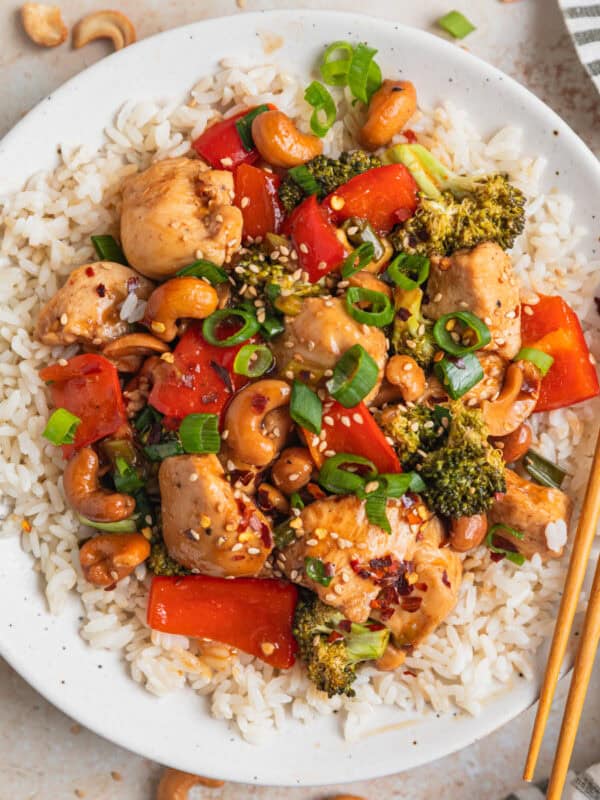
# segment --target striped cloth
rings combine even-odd
[[[560,5],[568,28],[582,62],[588,71],[598,90],[600,91],[600,2],[591,0],[559,0]]]
[[[600,800],[600,764],[596,764],[580,774],[569,773],[564,791],[561,800]],[[504,800],[543,800],[546,796],[545,792],[548,781],[536,786],[529,785],[507,796]]]

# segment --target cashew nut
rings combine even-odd
[[[224,785],[224,781],[199,776],[173,769],[167,768],[163,773],[157,791],[156,800],[188,800],[188,794],[189,790],[196,786],[201,785],[210,788],[217,788]]]
[[[21,9],[21,17],[23,26],[30,39],[38,45],[46,47],[54,47],[63,43],[68,35],[68,29],[62,18],[60,7],[34,3],[25,3]]]
[[[273,166],[288,168],[302,164],[322,153],[322,143],[319,138],[311,134],[305,134],[299,131],[292,119],[279,110],[270,110],[259,114],[252,123],[252,135],[255,145],[263,159]]]
[[[481,405],[481,410],[489,431],[489,436],[505,436],[514,431],[533,413],[539,397],[541,382],[541,376],[536,366],[531,362],[521,360],[510,364],[507,368],[502,389],[496,400],[492,401],[484,401]]]
[[[93,13],[85,17],[77,23],[73,31],[73,47],[78,49],[92,41],[101,38],[109,38],[112,42],[116,51],[136,41],[136,31],[130,19],[121,12],[112,10],[105,10]]]
[[[93,538],[84,543],[80,550],[80,562],[86,579],[95,585],[104,587],[111,586],[132,573],[135,568],[149,557],[151,549],[149,541],[140,533],[128,534],[103,534]]]
[[[530,447],[532,439],[532,431],[528,424],[523,423],[515,430],[506,436],[495,438],[491,440],[492,445],[499,449],[506,464],[507,463],[513,463],[519,460],[526,454]]]
[[[178,277],[165,282],[153,291],[148,301],[143,322],[160,339],[165,342],[172,341],[177,335],[177,320],[183,318],[203,319],[208,316],[217,308],[218,298],[216,291],[211,285],[194,277]]]
[[[402,397],[405,402],[415,402],[422,396],[425,390],[426,378],[423,370],[412,357],[405,355],[393,355],[386,364],[385,375],[389,383],[400,388],[402,393]]]
[[[407,651],[403,649],[397,648],[394,644],[389,643],[384,653],[380,658],[376,660],[375,665],[380,671],[393,671],[403,664],[406,659]]]
[[[465,516],[451,520],[449,533],[450,543],[453,549],[459,552],[466,552],[480,545],[486,535],[488,528],[488,522],[486,514],[476,514],[471,516]]]
[[[126,372],[130,373],[137,372],[141,367],[143,358],[157,353],[163,353],[169,351],[169,346],[152,335],[143,333],[135,333],[122,336],[106,345],[101,353],[112,362],[119,372]]]
[[[226,413],[225,428],[229,432],[227,442],[234,461],[238,460],[257,466],[266,466],[275,458],[283,443],[281,427],[282,417],[276,418],[279,424],[272,427],[272,412],[289,405],[291,389],[286,382],[273,379],[264,379],[251,384],[240,391],[232,400]],[[267,435],[270,427],[272,436]]]
[[[97,454],[91,447],[84,447],[74,454],[65,467],[63,482],[66,498],[75,511],[88,519],[99,522],[115,522],[129,518],[133,514],[135,507],[135,499],[127,494],[109,492],[101,487],[99,481],[99,462]]]
[[[399,132],[414,113],[417,106],[417,100],[415,87],[411,82],[386,79],[378,91],[373,95],[369,104],[367,120],[360,131],[359,137],[363,146],[370,150],[374,150],[388,143]]]
[[[290,447],[282,451],[279,457],[272,467],[271,475],[276,486],[283,492],[288,495],[301,489],[310,481],[313,470],[315,466],[308,449],[300,447]]]

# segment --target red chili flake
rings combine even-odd
[[[402,598],[401,605],[402,609],[409,613],[413,613],[419,610],[422,603],[422,598],[417,596],[413,597]]]
[[[329,636],[327,640],[329,642],[327,643],[332,643],[336,641],[342,640],[344,637],[342,634],[337,631],[333,631]]]
[[[335,574],[335,565],[331,562],[324,562],[324,572],[327,577],[333,577]]]
[[[397,316],[403,321],[407,321],[412,316],[410,311],[407,308],[401,307],[396,311]]]
[[[406,675],[413,677],[417,677],[417,674],[411,670],[405,670],[404,669],[403,674]]]
[[[92,266],[88,266],[85,271],[86,275],[89,277],[93,277],[95,274],[95,272]]]
[[[211,392],[203,395],[200,399],[202,404],[208,405],[218,400],[218,394],[215,392]]]
[[[250,471],[234,470],[228,474],[232,484],[240,483],[244,486],[248,486],[252,481],[255,476],[253,472]]]
[[[126,285],[127,287],[127,292],[130,293],[134,292],[140,285],[140,281],[138,277],[134,276],[127,279]]]
[[[383,620],[389,620],[393,615],[395,613],[395,609],[391,608],[387,608],[380,611],[380,615]]]
[[[104,284],[101,283],[96,286],[96,293],[97,293],[99,297],[103,298],[106,294],[106,288]]]
[[[384,629],[386,627],[380,623],[369,623],[367,626],[368,629],[374,632],[376,632]]]
[[[259,489],[257,493],[257,502],[260,508],[264,511],[271,511],[273,508],[268,491],[264,489]]]
[[[340,621],[338,625],[338,629],[339,628],[345,632],[349,633],[351,632],[351,628],[352,622],[351,624],[350,620],[345,619],[341,621]]]
[[[452,588],[451,583],[448,577],[447,571],[444,569],[442,573],[442,581],[447,588]]]
[[[213,360],[211,360],[210,363],[211,368],[215,371],[218,376],[222,381],[230,393],[234,393],[234,389],[231,376],[227,369]]]
[[[500,501],[504,498],[505,494],[506,493],[497,492],[495,493],[494,494],[494,498],[496,501]]]
[[[388,569],[392,564],[392,559],[390,555],[384,557],[371,559],[369,562],[369,567],[375,572]]]
[[[405,129],[404,128],[403,133],[409,143],[413,143],[417,142],[417,136],[415,132],[411,129]]]
[[[240,561],[244,559],[245,557],[246,556],[239,554],[238,556],[237,554],[231,557],[233,561]]]
[[[258,532],[262,531],[263,522],[254,514],[252,514],[249,519],[249,526],[253,531]]]
[[[426,583],[422,582],[417,582],[414,586],[415,589],[422,592],[426,592],[428,590],[428,586]],[[442,576],[442,580],[444,581],[444,579]],[[447,580],[447,575],[446,578]]]
[[[266,396],[259,394],[255,394],[252,399],[251,404],[252,409],[257,413],[263,413],[266,408],[268,403],[268,399]]]
[[[495,562],[499,562],[505,558],[505,554],[492,552],[491,551],[490,556],[491,560]]]

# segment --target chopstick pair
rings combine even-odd
[[[599,431],[585,496],[555,627],[523,777],[527,782],[532,780],[562,663],[566,650],[600,514],[600,435]],[[600,560],[599,556],[580,640],[547,793],[547,800],[560,800],[564,785],[600,637]]]

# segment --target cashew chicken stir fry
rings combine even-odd
[[[78,267],[38,316],[37,337],[49,346],[78,344],[81,353],[42,369],[54,409],[43,435],[64,450],[64,494],[84,527],[80,558],[86,580],[109,591],[132,574],[152,573],[147,620],[154,629],[225,642],[282,669],[302,658],[310,678],[323,692],[351,695],[358,662],[372,661],[381,669],[395,669],[453,610],[460,590],[465,552],[485,547],[496,569],[517,569],[529,558],[560,558],[566,544],[571,502],[560,487],[566,473],[537,453],[532,415],[585,400],[599,391],[577,316],[560,297],[523,295],[508,252],[524,225],[524,196],[503,174],[459,176],[440,163],[407,127],[418,105],[414,84],[394,79],[360,84],[348,77],[365,121],[357,137],[362,147],[333,158],[322,154],[327,123],[315,112],[309,133],[275,106],[258,106],[211,124],[193,144],[192,155],[159,161],[123,182],[119,236],[92,237],[100,260]],[[331,96],[321,83],[307,87],[307,102],[327,110]],[[328,51],[321,66],[325,77],[331,55]],[[352,58],[365,58],[358,44]]]

